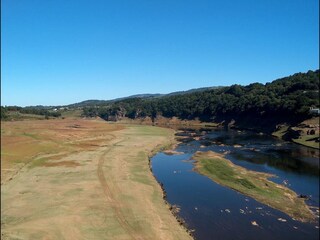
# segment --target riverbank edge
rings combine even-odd
[[[314,149],[320,150],[320,145],[319,148],[307,145],[303,143],[293,140],[291,142],[302,146]]]
[[[119,123],[123,122],[123,123],[127,124],[150,125],[161,127],[170,128],[175,128],[179,127],[184,128],[190,128],[194,127],[199,128],[213,128],[224,129],[222,128],[229,129],[227,128],[243,131],[249,131],[254,132],[258,134],[263,134],[274,137],[280,139],[284,141],[283,137],[286,133],[278,134],[279,130],[269,131],[265,129],[261,128],[256,128],[246,127],[233,123],[228,125],[228,124],[216,122],[203,122],[196,120],[178,120],[175,118],[171,119],[162,117],[161,121],[154,123],[149,121],[145,121],[142,119],[128,119],[120,120]],[[319,147],[315,147],[303,142],[299,142],[292,138],[287,139],[287,141],[306,147],[320,150],[320,142]],[[290,126],[285,126],[288,127]]]
[[[161,189],[162,193],[162,198],[164,203],[168,208],[170,212],[177,221],[179,224],[187,233],[192,239],[195,239],[193,234],[194,230],[189,228],[186,223],[184,219],[179,216],[178,213],[179,212],[176,206],[175,205],[171,205],[167,200],[167,196],[163,183],[159,181],[153,173],[152,166],[152,157],[153,157],[160,152],[162,152],[166,150],[171,150],[176,148],[178,144],[178,141],[177,141],[175,136],[173,135],[178,131],[172,130],[174,134],[171,136],[167,143],[161,144],[157,146],[149,153],[148,158],[148,164],[149,170],[151,173],[155,181],[157,182]]]
[[[283,126],[279,126],[279,128],[275,131],[271,133],[271,136],[285,141],[286,140],[299,145],[310,148],[315,149],[316,149],[320,150],[320,143],[317,144],[317,147],[314,146],[309,143],[308,143],[306,139],[305,140],[297,138],[298,139],[292,138],[294,137],[290,137],[288,138],[287,136],[289,132],[292,127],[288,125],[281,125]],[[316,137],[319,136],[318,134]],[[285,139],[286,138],[288,139]]]
[[[194,160],[193,164],[194,166],[193,170],[198,173],[202,175],[207,177],[216,183],[220,185],[228,188],[238,192],[244,195],[252,198],[259,202],[268,206],[274,209],[276,209],[284,213],[290,217],[295,218],[294,216],[290,215],[290,213],[283,211],[283,209],[276,208],[267,203],[256,198],[244,192],[234,188],[225,184],[224,184],[222,180],[221,182],[216,180],[212,177],[200,170],[204,166],[201,166],[201,159],[202,158],[194,156],[198,153],[195,153],[192,158]],[[315,221],[316,217],[312,210],[311,210],[309,205],[306,204],[304,198],[303,201],[304,204],[308,209],[314,218],[310,219],[312,218],[305,219],[307,218],[299,218],[301,219],[296,218],[296,220],[303,222],[307,222],[311,223]],[[277,184],[268,179],[270,177],[267,177],[266,180],[267,181],[277,185],[279,184]],[[234,165],[233,163],[226,159],[222,156],[219,157],[225,160],[229,163],[229,162]],[[259,173],[261,172],[252,171],[245,168],[243,168],[247,171],[252,172]],[[240,169],[244,167],[236,166],[236,168]],[[294,191],[288,188],[288,190],[296,194]],[[271,175],[266,173],[265,175]],[[217,155],[219,154],[215,153],[213,153]],[[207,153],[205,152],[200,152],[203,153]],[[264,174],[265,173],[260,173],[262,174]]]

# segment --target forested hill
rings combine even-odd
[[[107,120],[113,119],[114,120],[124,117],[135,118],[141,118],[149,116],[153,119],[160,115],[164,117],[177,117],[183,119],[199,119],[203,121],[226,122],[233,120],[240,125],[247,125],[253,127],[266,127],[273,128],[280,123],[285,123],[294,124],[310,117],[309,111],[310,107],[319,107],[319,70],[303,73],[298,73],[291,76],[279,79],[267,84],[255,83],[245,86],[235,84],[229,87],[224,87],[170,96],[171,95],[158,98],[145,99],[141,98],[131,98],[118,101],[109,104],[97,106],[85,107],[83,111],[84,116],[90,117],[99,116]]]
[[[245,86],[237,85],[233,85],[229,87],[217,87],[194,89],[187,91],[163,95],[157,94],[142,94],[124,98],[105,101],[99,100],[90,100],[75,104],[64,106],[55,106],[47,107],[43,106],[27,107],[21,107],[13,106],[1,107],[1,120],[11,120],[13,115],[8,113],[15,112],[23,114],[38,114],[48,117],[60,117],[66,111],[71,111],[74,109],[82,109],[82,115],[86,117],[94,117],[98,116],[106,120],[118,120],[124,117],[128,117],[133,119],[149,117],[154,121],[160,116],[169,118],[174,117],[190,120],[197,119],[207,122],[225,123],[234,122],[236,126],[246,128],[261,129],[265,131],[273,131],[278,124],[286,123],[289,125],[293,125],[311,117],[310,107],[319,108],[319,70],[303,73],[298,73],[291,76],[279,79],[267,84],[255,83]]]
[[[70,108],[79,107],[99,106],[105,106],[112,103],[126,100],[135,98],[144,99],[159,98],[171,96],[181,95],[191,93],[200,92],[214,89],[221,88],[221,86],[216,86],[218,87],[207,87],[191,89],[186,91],[182,91],[174,92],[166,94],[138,94],[130,96],[115,99],[109,100],[88,100],[77,103],[72,104],[65,106]]]

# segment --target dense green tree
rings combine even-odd
[[[6,120],[8,118],[7,113],[7,111],[5,107],[1,106],[1,120]]]
[[[310,106],[319,107],[319,70],[303,73],[298,73],[291,76],[276,80],[268,84],[255,83],[245,86],[238,85],[177,95],[171,95],[163,97],[150,99],[132,98],[118,101],[105,105],[104,108],[94,107],[83,108],[83,114],[90,117],[99,116],[107,120],[109,116],[122,114],[130,118],[144,117],[148,116],[154,118],[158,115],[166,117],[178,117],[182,119],[193,119],[198,118],[202,120],[222,120],[233,119],[255,124],[275,124],[282,121],[300,121],[309,117],[309,110]]]

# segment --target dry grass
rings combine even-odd
[[[77,151],[93,149],[100,145],[107,138],[111,139],[111,132],[124,128],[120,125],[115,125],[107,124],[103,121],[97,121],[77,119],[78,120],[69,120],[55,119],[57,120],[29,121],[1,122],[1,182],[7,181],[9,179],[22,167],[35,158],[51,154],[55,154],[59,156],[62,152],[75,152]]]
[[[64,120],[10,122],[2,124],[2,148],[5,152],[6,157],[2,164],[8,166],[18,172],[10,180],[4,181],[1,190],[1,224],[2,232],[1,239],[117,239],[121,240],[130,239],[169,239],[191,239],[185,230],[181,227],[164,202],[161,188],[153,176],[148,166],[148,155],[157,147],[167,144],[173,137],[173,131],[149,126],[122,126],[101,121],[77,120]]]

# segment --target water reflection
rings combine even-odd
[[[319,150],[301,146],[290,142],[285,142],[270,136],[253,133],[254,132],[229,130],[228,131],[215,129],[217,130],[206,131],[208,132],[205,136],[203,135],[199,140],[201,145],[207,147],[211,147],[211,149],[218,152],[231,151],[231,158],[242,161],[246,161],[257,164],[266,164],[283,170],[306,174],[319,175]],[[181,140],[184,142],[190,142],[195,139],[191,137]],[[203,133],[203,129],[198,129],[195,134]],[[190,128],[186,132],[190,134],[193,132]]]
[[[302,223],[295,221],[285,214],[275,210],[237,192],[221,186],[206,177],[194,172],[191,157],[197,151],[204,151],[211,150],[217,152],[227,153],[226,157],[236,164],[252,170],[271,173],[277,176],[271,179],[280,184],[284,183],[299,194],[307,195],[311,197],[307,204],[314,206],[319,206],[319,151],[315,149],[310,149],[294,144],[281,141],[265,135],[260,135],[249,132],[213,130],[209,129],[187,130],[178,134],[182,141],[175,151],[185,153],[181,155],[168,155],[160,153],[153,157],[152,162],[153,172],[158,180],[162,182],[167,194],[167,199],[170,204],[175,204],[181,207],[180,216],[185,219],[190,228],[195,229],[195,235],[196,239],[279,239],[318,239],[319,230],[318,223]]]

